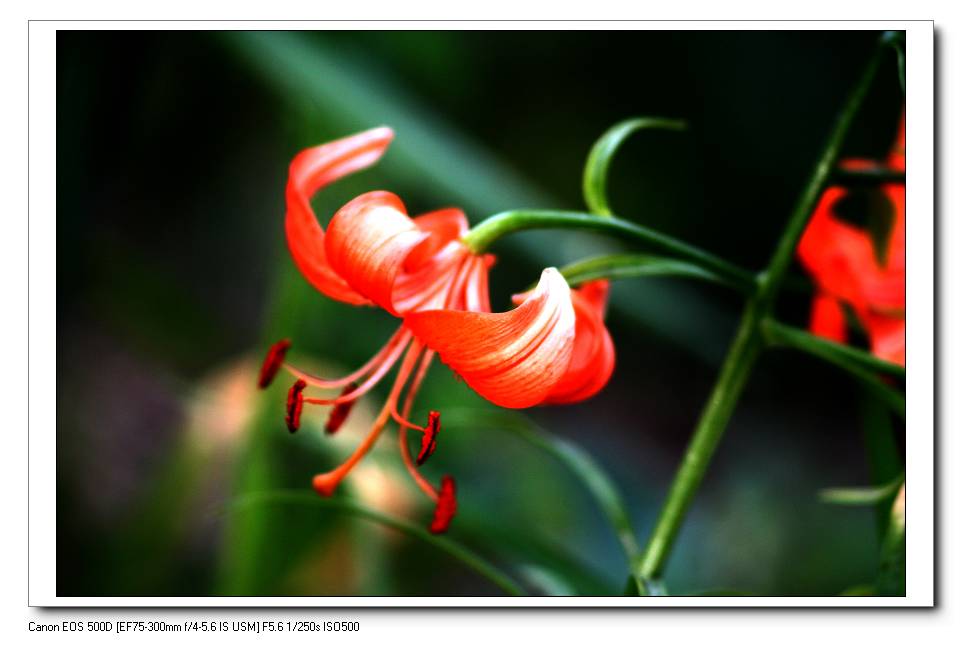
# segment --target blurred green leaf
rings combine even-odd
[[[458,512],[457,529],[463,534],[470,537],[480,545],[497,546],[499,555],[506,560],[513,560],[537,566],[555,574],[560,577],[581,595],[611,595],[616,588],[568,552],[565,546],[540,537],[534,532],[518,533],[506,528],[501,524],[490,524],[490,515],[481,512],[465,509]]]
[[[410,537],[427,543],[443,551],[497,586],[510,595],[526,595],[526,593],[512,578],[490,563],[459,543],[445,536],[433,534],[407,521],[367,507],[355,501],[343,498],[323,498],[304,490],[278,490],[251,493],[234,499],[229,505],[232,511],[239,511],[250,508],[269,507],[279,505],[299,505],[326,508],[367,519],[398,531]]]
[[[332,530],[329,518],[294,513],[290,510],[260,506],[241,510],[227,518],[224,525],[218,579],[215,589],[220,595],[268,595],[274,593],[279,582],[298,562],[323,534]],[[257,397],[255,411],[243,433],[234,463],[230,492],[239,496],[293,486],[303,477],[303,472],[293,468],[324,454],[303,452],[303,444],[292,443],[281,416],[285,387],[278,382]],[[306,299],[314,296],[289,265],[276,278],[271,311],[276,313],[265,330],[263,348],[293,329]]]
[[[573,443],[548,433],[524,416],[510,411],[458,410],[446,410],[445,415],[445,425],[468,426],[474,428],[484,427],[513,433],[530,444],[552,455],[577,477],[596,501],[619,541],[629,566],[633,563],[640,550],[623,497],[611,479],[589,454]]]
[[[544,567],[533,564],[522,564],[518,569],[523,579],[533,588],[540,591],[549,596],[574,596],[578,595],[577,589],[560,574]]]
[[[586,161],[583,174],[583,193],[585,202],[591,212],[604,216],[611,216],[612,212],[607,202],[606,189],[608,170],[615,153],[624,141],[633,133],[647,129],[680,131],[686,129],[684,121],[661,118],[644,117],[625,120],[613,126],[602,135],[593,146]]]
[[[822,502],[832,504],[858,506],[875,505],[893,497],[904,482],[904,473],[889,483],[881,486],[853,488],[831,488],[820,491],[819,497]]]

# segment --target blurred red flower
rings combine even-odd
[[[881,253],[869,231],[842,220],[837,213],[838,205],[850,192],[839,186],[829,187],[823,194],[801,239],[797,250],[799,259],[812,276],[817,286],[811,313],[810,328],[814,334],[842,343],[848,340],[848,329],[843,305],[847,304],[867,334],[872,353],[881,358],[905,366],[905,187],[903,183],[883,183],[881,191],[892,208],[891,227]],[[905,171],[905,126],[903,113],[898,135],[886,165],[896,171]],[[857,169],[876,165],[871,161],[851,159],[841,162],[842,168]]]

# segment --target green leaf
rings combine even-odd
[[[443,551],[511,595],[523,596],[527,594],[514,580],[496,567],[461,544],[445,536],[435,535],[422,528],[407,521],[370,508],[350,499],[340,498],[324,498],[303,490],[275,490],[247,494],[230,501],[229,507],[231,511],[239,511],[248,508],[269,505],[302,505],[326,508],[367,519],[401,532],[411,537],[427,543]]]
[[[606,197],[606,186],[608,170],[615,153],[624,141],[632,134],[638,131],[648,129],[680,131],[685,129],[686,125],[683,121],[663,118],[648,118],[628,119],[613,126],[598,139],[590,151],[583,173],[583,192],[585,201],[591,211],[597,215],[612,216]]]
[[[796,328],[782,324],[772,319],[768,319],[762,323],[762,329],[766,342],[770,345],[792,348],[814,355],[845,370],[861,382],[881,401],[894,411],[903,419],[905,418],[905,397],[901,392],[879,378],[879,373],[905,380],[905,367],[878,358],[866,352],[821,338]]]
[[[905,489],[904,484],[895,499],[891,509],[889,525],[882,545],[878,578],[876,584],[878,594],[884,596],[905,596],[905,590]]]
[[[558,573],[542,566],[531,564],[525,564],[517,567],[522,577],[531,587],[550,596],[574,596],[578,595],[576,588]]]
[[[573,263],[561,268],[561,273],[573,287],[592,280],[601,279],[610,279],[614,280],[631,278],[661,276],[672,276],[698,279],[728,285],[732,283],[713,272],[692,263],[671,258],[640,254],[614,254],[594,257]],[[734,288],[741,290],[743,286],[735,283]]]
[[[820,490],[819,499],[825,503],[840,505],[859,506],[868,506],[875,505],[892,497],[904,482],[904,473],[891,482],[880,486],[853,488],[832,488]]]
[[[599,506],[612,528],[621,545],[629,565],[633,564],[640,550],[623,497],[610,478],[590,455],[572,442],[550,434],[522,415],[505,411],[461,410],[445,410],[445,425],[468,426],[473,428],[486,427],[512,433],[534,446],[550,454],[564,465],[580,480]]]
[[[500,524],[492,524],[490,512],[479,510],[465,509],[458,512],[457,530],[464,536],[471,537],[474,544],[482,546],[497,546],[498,554],[502,560],[517,563],[536,564],[536,567],[555,574],[580,595],[611,595],[614,588],[610,582],[581,561],[580,557],[569,552],[567,547],[555,541],[562,538],[540,536],[537,532],[518,533]]]

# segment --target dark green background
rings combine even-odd
[[[879,36],[874,32],[221,32],[59,32],[57,69],[58,595],[353,594],[494,594],[493,587],[434,550],[371,525],[306,506],[235,517],[224,509],[238,491],[270,487],[309,488],[310,478],[345,454],[316,439],[316,428],[290,438],[282,422],[283,386],[233,403],[256,411],[248,428],[208,446],[196,440],[209,432],[192,414],[214,375],[247,356],[253,362],[277,336],[292,336],[299,355],[353,368],[375,351],[396,323],[383,313],[336,304],[311,290],[293,268],[282,236],[286,166],[299,149],[384,123],[396,128],[396,141],[380,166],[339,183],[314,200],[319,214],[328,214],[359,192],[382,187],[399,193],[413,213],[449,205],[463,206],[472,221],[513,206],[581,209],[580,173],[591,143],[616,120],[641,115],[681,117],[691,125],[688,133],[644,133],[627,142],[612,167],[610,199],[618,215],[678,236],[755,270],[765,262],[836,115]],[[778,350],[762,357],[679,539],[666,579],[672,594],[725,588],[780,595],[832,594],[874,579],[878,540],[871,510],[830,507],[816,500],[819,488],[870,483],[861,434],[875,411],[849,379],[807,357]],[[609,322],[618,352],[616,375],[603,393],[585,404],[527,412],[547,429],[582,444],[610,472],[625,493],[641,536],[646,536],[719,365],[740,307],[737,296],[717,286],[648,278],[615,285]],[[622,589],[626,570],[616,543],[590,499],[554,460],[498,431],[451,427],[425,471],[435,480],[448,471],[458,478],[461,513],[450,534],[516,574],[571,557],[595,573],[583,590],[614,594]],[[620,246],[591,234],[523,233],[494,247],[500,259],[491,277],[495,309],[537,277],[541,268]],[[884,69],[849,139],[845,154],[881,157],[891,143],[902,103],[893,56]],[[418,400],[422,410],[487,406],[437,364]],[[809,299],[803,293],[781,299],[782,318],[804,326]],[[399,464],[391,431],[373,463]],[[403,515],[426,524],[431,510],[419,503]]]

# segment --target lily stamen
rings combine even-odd
[[[377,353],[373,356],[361,367],[350,374],[340,378],[332,379],[322,378],[297,368],[286,362],[282,363],[281,367],[297,378],[305,380],[311,386],[324,389],[331,388],[339,388],[356,381],[368,374],[384,361],[385,357],[391,353],[404,338],[405,332],[403,328],[399,328]]]
[[[285,421],[290,432],[293,433],[299,429],[300,423],[300,418],[304,402],[303,391],[307,385],[305,381],[301,380],[297,380],[291,387],[288,393],[286,414]]]
[[[325,425],[325,429],[326,433],[331,434],[336,433],[345,422],[353,406],[355,401],[352,401],[336,405],[332,410]],[[342,396],[355,391],[359,386],[353,382],[346,386],[342,393]]]
[[[424,429],[411,425],[399,423],[399,440],[400,450],[405,467],[417,486],[430,498],[437,503],[438,497],[438,492],[430,482],[420,473],[411,456],[407,438],[407,428],[413,428]],[[427,350],[424,355],[407,393],[403,409],[403,418],[407,418],[413,405],[414,398],[429,368],[434,355],[433,351]]]
[[[400,393],[421,353],[423,345],[415,340],[410,346],[399,370],[392,390],[379,415],[368,434],[348,459],[335,469],[325,473],[316,475],[313,480],[313,488],[323,496],[330,496],[341,481],[366,454],[376,441],[384,427],[391,418],[390,411],[395,406]]]
[[[269,350],[260,369],[258,383],[259,388],[264,389],[268,387],[273,381],[277,373],[283,364],[285,355],[291,344],[290,339],[282,339],[274,344]]]
[[[354,401],[373,389],[390,370],[404,351],[411,336],[408,332],[404,335],[402,343],[398,344],[369,377],[356,389],[340,396],[331,399],[308,397],[304,398],[305,403],[316,405],[337,405]]]

